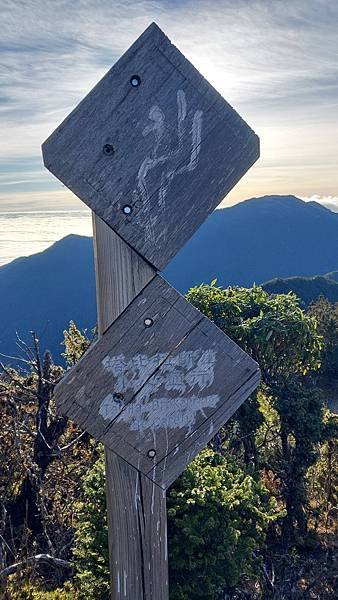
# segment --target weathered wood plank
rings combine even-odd
[[[85,202],[133,248],[159,270],[163,268],[259,156],[258,138],[233,109],[170,42],[154,23],[125,54],[43,145],[43,153],[46,166]],[[133,87],[131,81],[136,74],[140,79],[140,86]]]
[[[107,450],[106,455],[106,477],[108,512],[108,518],[110,533],[110,551],[112,570],[112,600],[166,600],[168,596],[167,539],[166,524],[166,492],[111,451]]]
[[[106,484],[111,574],[111,588],[112,600],[168,600],[168,571],[165,492],[158,486],[106,447]],[[126,244],[109,228],[97,216],[93,215],[99,326],[99,333],[106,331],[113,322],[152,277],[152,272]]]
[[[56,389],[55,397],[59,410],[74,419],[77,423],[136,468],[166,488],[166,457],[175,462],[177,470],[184,469],[186,452],[186,439],[189,438],[189,455],[191,460],[194,447],[197,453],[201,445],[205,445],[216,431],[211,425],[213,416],[223,425],[234,403],[233,396],[237,391],[237,407],[257,384],[259,375],[257,364],[229,338],[161,278],[157,274],[98,341],[66,376]],[[249,379],[253,383],[249,392],[246,383]],[[202,427],[207,420],[209,424],[207,429]]]
[[[157,273],[142,259],[113,231],[98,217],[93,216],[93,229],[96,242],[94,247],[95,257],[97,305],[99,331],[103,333],[155,275]],[[117,286],[120,281],[124,282],[124,286]],[[101,298],[105,299],[102,303]]]

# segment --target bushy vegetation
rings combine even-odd
[[[171,600],[205,599],[212,600],[227,587],[235,587],[243,573],[256,576],[260,573],[257,553],[264,542],[269,523],[277,517],[276,503],[262,483],[247,473],[237,463],[233,457],[220,454],[210,448],[201,452],[171,488],[167,496],[168,534]],[[104,460],[100,457],[84,482],[85,498],[79,510],[79,519],[76,527],[74,557],[77,574],[75,578],[81,590],[81,597],[91,600],[107,600],[109,587],[109,568],[105,493]]]
[[[216,452],[210,448],[201,452],[172,487],[168,495],[168,528],[170,587],[172,600],[188,600],[192,598],[208,600],[212,600],[222,594],[224,590],[234,588],[243,574],[254,577],[259,577],[259,550],[264,544],[269,523],[277,518],[277,507],[275,501],[268,493],[262,482],[242,469],[232,456]]]
[[[304,312],[294,294],[270,296],[259,287],[221,289],[214,283],[191,289],[187,298],[260,363],[263,383],[176,482],[168,494],[168,511],[171,600],[219,600],[225,598],[279,599],[307,598],[330,599],[335,597],[335,532],[337,497],[337,419],[327,407],[338,401],[338,308],[322,298]],[[107,599],[109,595],[107,536],[102,449],[72,423],[56,415],[53,400],[53,388],[62,374],[62,368],[54,365],[48,352],[40,359],[38,340],[33,333],[31,347],[18,343],[26,354],[25,372],[3,366],[0,380],[2,419],[0,458],[3,468],[0,483],[3,502],[0,518],[0,533],[2,597],[9,600]],[[65,336],[65,356],[69,364],[75,363],[91,341],[72,324]]]
[[[36,584],[27,584],[25,583],[18,585],[18,582],[14,581],[9,583],[4,597],[13,600],[80,600],[79,594],[70,583],[66,583],[62,588],[58,588],[52,591],[45,591],[41,589]]]
[[[108,531],[105,488],[105,469],[103,448],[101,448],[100,455],[85,479],[83,487],[83,500],[78,506],[77,518],[75,524],[74,551],[75,580],[78,588],[81,592],[81,598],[91,600],[107,600],[109,596],[109,564],[108,541]]]

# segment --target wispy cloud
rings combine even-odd
[[[262,138],[262,159],[230,196],[230,202],[248,196],[272,193],[292,193],[310,197],[316,190],[322,196],[335,196],[338,189],[338,66],[336,46],[337,42],[338,4],[335,0],[213,0],[126,0],[122,1],[68,0],[0,0],[1,14],[1,52],[2,56],[0,104],[1,139],[0,160],[3,175],[0,181],[1,199],[12,189],[18,201],[20,193],[27,192],[22,198],[47,190],[52,195],[60,192],[55,181],[43,172],[40,156],[40,144],[116,60],[151,21],[155,20],[219,91],[234,105]],[[19,169],[13,174],[13,164]]]
[[[78,210],[90,212],[84,204],[71,192],[66,188],[57,190],[55,189],[50,190],[46,189],[32,192],[26,191],[10,194],[0,192],[0,213],[47,211],[47,212],[55,210],[62,211],[71,211]]]
[[[338,196],[325,196],[323,197],[319,195],[315,194],[309,197],[302,197],[303,200],[307,202],[311,201],[320,203],[334,212],[338,212]]]

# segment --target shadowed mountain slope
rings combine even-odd
[[[245,201],[232,207],[215,211],[187,244],[172,261],[166,270],[166,276],[178,289],[185,290],[192,284],[211,281],[215,276],[221,285],[227,286],[236,284],[248,286],[278,277],[322,275],[337,269],[338,261],[338,214],[333,212],[314,202],[306,203],[293,196],[266,196]]]
[[[42,349],[49,348],[57,360],[63,348],[60,344],[63,338],[62,333],[72,318],[81,328],[94,327],[96,320],[96,308],[92,243],[92,238],[70,235],[56,243],[43,252],[24,258],[20,258],[0,268],[0,352],[13,355],[19,353],[14,340],[16,331],[25,341],[29,341],[29,331],[36,331],[40,339]]]
[[[338,303],[338,280],[331,279],[332,273],[330,273],[324,276],[304,277],[276,278],[265,283],[263,287],[268,293],[273,294],[287,293],[293,291],[304,303],[307,306],[321,295],[327,298],[332,303]]]

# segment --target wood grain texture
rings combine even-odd
[[[108,519],[110,534],[110,550],[112,577],[112,600],[168,600],[167,534],[166,527],[166,494],[162,489],[111,451],[106,450],[106,479],[107,491]]]
[[[98,323],[98,328],[102,335],[106,330],[119,315],[132,301],[145,286],[157,274],[152,267],[141,258],[113,231],[98,217],[93,213],[94,248],[95,258]]]
[[[106,485],[111,576],[111,600],[168,600],[168,573],[166,511],[166,496],[162,489],[108,448],[106,448]],[[99,333],[102,334],[112,323],[152,277],[154,273],[112,230],[95,215],[93,216]]]
[[[106,331],[102,337],[68,373],[56,389],[55,396],[58,409],[72,419],[137,469],[166,489],[174,473],[178,476],[185,466],[214,435],[259,383],[259,370],[257,364],[213,323],[189,303],[160,276],[156,275]]]
[[[259,139],[234,110],[199,73],[156,25],[152,24],[79,105],[43,144],[43,154],[46,167],[86,203],[133,248],[156,268],[161,271],[259,156]],[[140,87],[133,87],[129,81],[134,74],[140,75]],[[106,155],[103,149],[109,143],[114,151]],[[132,212],[124,213],[126,205]]]

